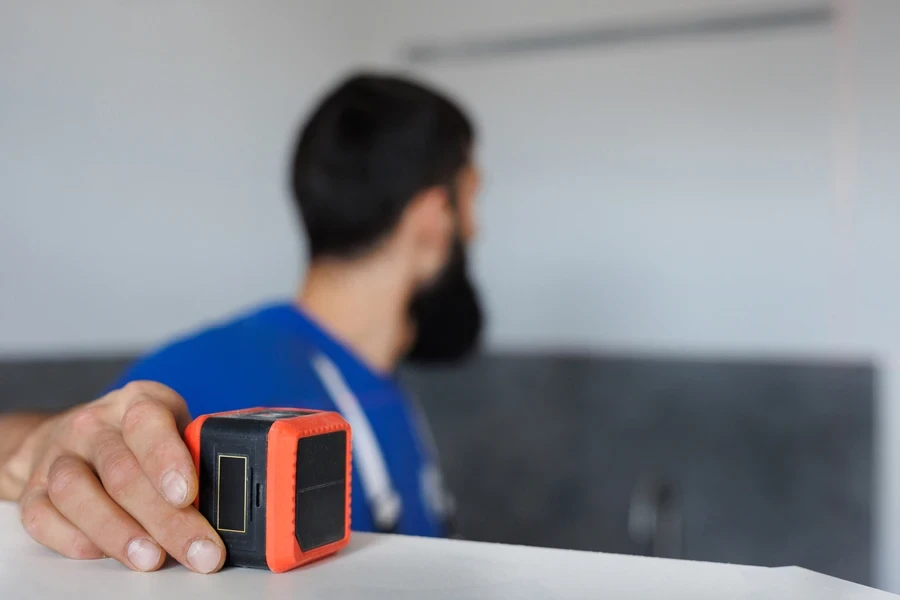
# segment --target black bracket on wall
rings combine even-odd
[[[640,546],[642,555],[677,559],[684,558],[683,517],[680,498],[676,486],[662,477],[647,476],[635,487],[628,516],[628,529],[631,539]]]

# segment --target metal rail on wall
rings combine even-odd
[[[449,40],[445,42],[415,42],[401,48],[401,59],[415,65],[428,65],[448,62],[508,57],[516,55],[587,49],[646,43],[656,43],[688,38],[754,33],[785,29],[825,28],[831,24],[835,13],[830,3],[816,3],[801,6],[695,14],[691,16],[677,16],[598,25],[554,32],[510,33],[490,37]]]

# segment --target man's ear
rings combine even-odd
[[[417,258],[421,259],[421,269],[426,275],[431,271],[437,271],[443,263],[449,250],[453,229],[453,214],[448,193],[445,188],[437,186],[424,190],[415,196],[407,207],[401,220],[404,236],[413,248]]]
[[[452,214],[447,191],[440,187],[432,187],[417,194],[408,206],[404,220],[406,221],[418,244],[428,245],[443,244],[452,229]]]

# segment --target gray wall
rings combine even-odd
[[[298,121],[318,93],[356,56],[346,29],[346,4],[321,0],[281,1],[203,0],[188,3],[93,0],[78,3],[7,0],[0,2],[0,251],[0,356],[134,350],[265,297],[291,293],[302,268],[294,215],[288,200],[285,164]]]
[[[855,353],[857,335],[843,310],[850,290],[842,264],[844,220],[834,178],[846,176],[833,145],[846,137],[844,107],[836,105],[835,26],[826,22],[807,28],[683,37],[605,47],[422,64],[407,63],[402,52],[414,43],[495,38],[520,32],[554,32],[602,24],[658,23],[682,15],[731,13],[759,2],[694,0],[674,4],[664,0],[621,3],[472,1],[433,4],[406,0],[388,0],[395,18],[370,32],[371,54],[387,64],[406,66],[460,94],[479,118],[483,142],[479,156],[486,169],[486,188],[481,210],[483,236],[476,251],[476,265],[492,307],[491,340],[497,347],[583,348],[616,351],[754,355]],[[880,322],[874,313],[868,331],[875,333]]]

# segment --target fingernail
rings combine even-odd
[[[177,506],[181,505],[186,498],[188,489],[187,481],[181,474],[176,471],[170,471],[162,477],[162,487],[163,495],[170,504]]]
[[[130,561],[134,567],[141,571],[148,571],[153,569],[160,563],[161,551],[158,545],[151,541],[146,539],[138,538],[129,543],[127,550],[127,554]]]
[[[197,571],[201,573],[209,573],[215,570],[220,564],[221,552],[219,547],[214,543],[208,540],[202,539],[192,543],[187,553],[187,559],[191,566]]]

